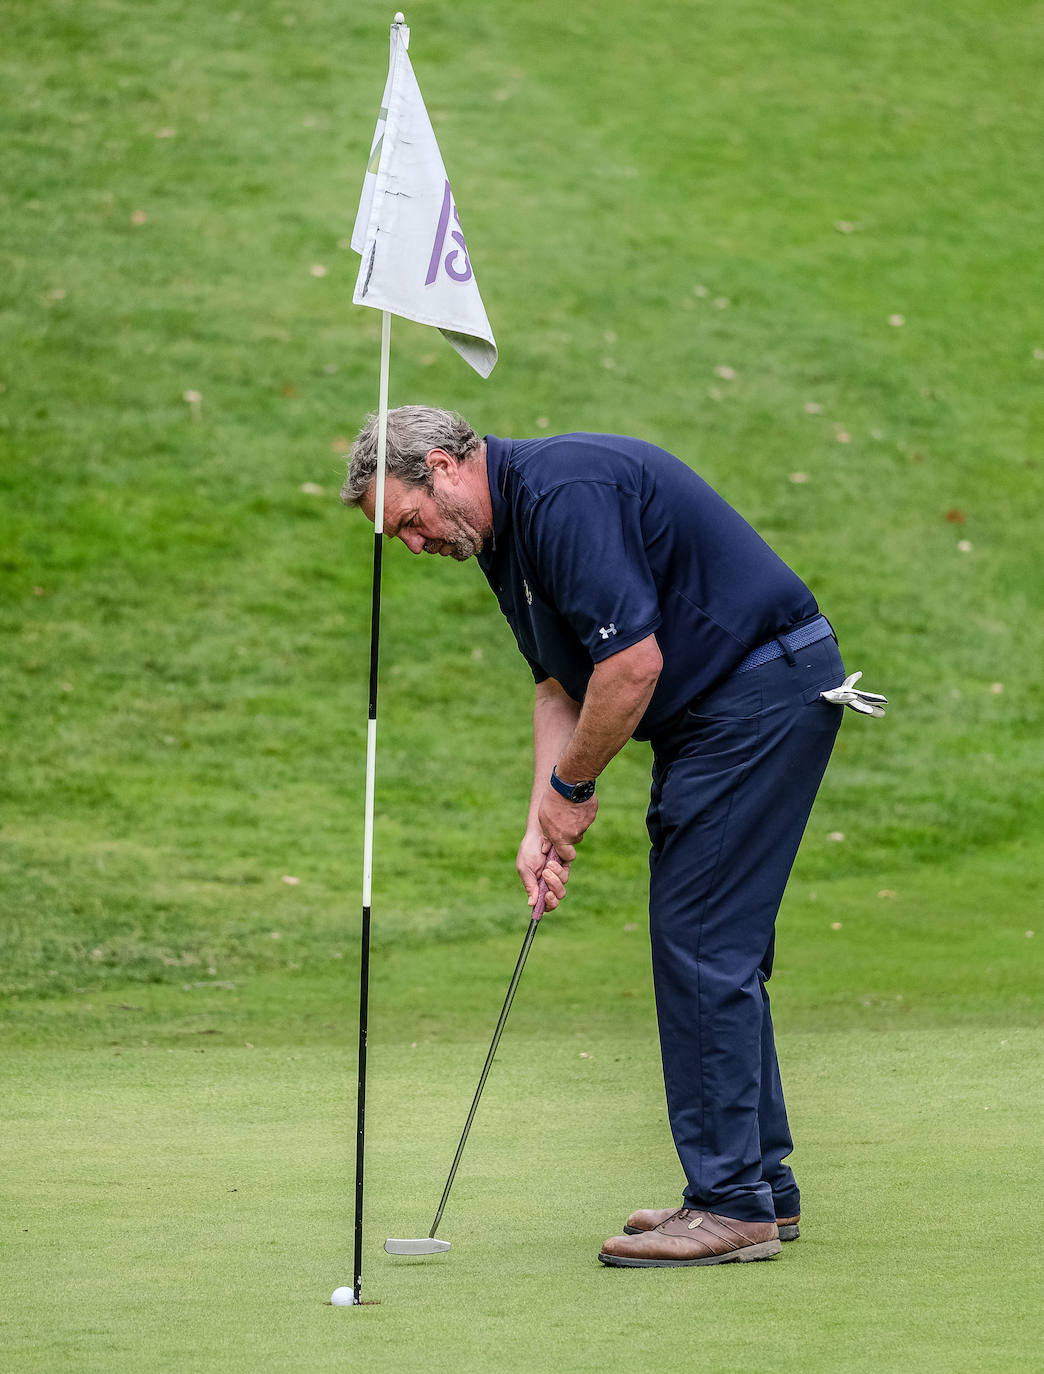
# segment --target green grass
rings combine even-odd
[[[0,864],[0,1024],[8,1230],[4,1349],[14,1369],[439,1368],[661,1368],[684,1357],[713,1369],[760,1362],[811,1369],[1008,1370],[1032,1361],[1027,1277],[1040,1249],[1026,1224],[1041,1120],[1032,1097],[1042,938],[1041,448],[1044,335],[1039,314],[1039,5],[971,0],[919,5],[667,4],[648,14],[624,3],[414,6],[412,53],[453,182],[502,362],[482,384],[432,330],[394,323],[392,400],[450,404],[500,435],[588,428],[637,433],[673,449],[707,476],[808,580],[839,631],[847,663],[893,703],[884,723],[847,719],[782,911],[774,1000],[796,1121],[809,1227],[779,1264],[685,1276],[603,1274],[592,1253],[627,1208],[677,1194],[655,1059],[643,902],[647,751],[631,745],[610,769],[566,906],[539,938],[446,1223],[456,1249],[435,1265],[394,1265],[375,1249],[367,1281],[382,1306],[341,1314],[320,1305],[348,1268],[370,531],[336,503],[346,441],[376,401],[378,316],[350,306],[357,261],[346,248],[385,67],[387,19],[338,0],[235,7],[192,0],[12,0],[0,61]],[[386,558],[375,895],[371,1238],[428,1225],[525,921],[511,867],[528,786],[529,680],[477,569],[413,564],[401,548]],[[182,396],[203,393],[199,422]]]
[[[670,1203],[681,1187],[665,1121],[653,1024],[644,998],[621,996],[619,936],[601,943],[609,982],[596,999],[561,1000],[562,964],[590,973],[590,940],[550,930],[535,946],[514,1022],[502,1046],[440,1232],[454,1248],[434,1261],[391,1260],[379,1247],[384,1236],[426,1234],[483,1055],[512,941],[401,952],[376,989],[369,1126],[367,1299],[379,1304],[348,1313],[324,1306],[333,1287],[350,1278],[350,1056],[327,1043],[227,1044],[210,1039],[142,1045],[132,1038],[95,1050],[26,1049],[8,1062],[9,1131],[3,1207],[9,1219],[2,1334],[16,1369],[327,1369],[349,1367],[385,1370],[668,1368],[696,1341],[703,1368],[725,1369],[770,1358],[777,1369],[1004,1371],[1025,1366],[1038,1281],[1029,1263],[1040,1118],[1024,1087],[1040,1073],[1040,1038],[1016,1024],[788,1032],[783,1050],[793,1116],[803,1140],[794,1159],[805,1182],[803,1236],[775,1264],[704,1271],[604,1271],[594,1254],[634,1205]]]
[[[599,1243],[634,1206],[669,1204],[682,1189],[662,1101],[645,932],[621,910],[588,911],[581,869],[573,904],[543,923],[440,1230],[454,1249],[433,1261],[390,1260],[380,1248],[384,1235],[427,1233],[518,946],[519,931],[463,941],[393,944],[373,964],[364,1295],[378,1305],[344,1313],[324,1306],[334,1285],[351,1280],[355,958],[224,981],[182,969],[183,984],[96,985],[64,998],[11,1000],[4,1027],[8,1146],[0,1182],[10,1232],[0,1271],[9,1301],[0,1319],[4,1347],[15,1369],[325,1369],[350,1364],[373,1370],[591,1369],[628,1362],[652,1371],[676,1360],[679,1340],[697,1338],[706,1368],[754,1364],[767,1346],[778,1369],[1004,1371],[1025,1365],[1041,1258],[1033,1227],[1041,1113],[1033,1092],[1044,1056],[1025,932],[1012,914],[982,926],[992,879],[964,863],[878,896],[862,881],[793,884],[782,918],[773,1004],[803,1186],[803,1236],[774,1265],[709,1271],[607,1272],[594,1259]]]

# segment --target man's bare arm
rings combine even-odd
[[[532,906],[535,902],[540,875],[548,881],[547,909],[553,909],[564,894],[564,885],[568,875],[568,863],[545,865],[545,857],[551,844],[540,831],[538,816],[540,806],[552,770],[575,731],[580,714],[580,705],[567,694],[557,681],[549,678],[537,684],[535,690],[533,719],[534,771],[526,832],[519,849],[516,865]]]
[[[534,704],[533,731],[534,753],[534,776],[528,816],[529,826],[535,826],[540,804],[552,770],[562,756],[576,730],[581,714],[580,705],[568,695],[555,679],[547,679],[536,685]]]
[[[567,783],[596,778],[631,736],[648,705],[662,669],[662,658],[654,635],[649,637],[595,665],[573,733],[555,762],[559,776]],[[575,846],[597,814],[597,800],[577,805],[562,797],[545,781],[537,807],[537,822],[541,837],[552,842],[565,861],[575,859]],[[534,800],[541,779],[535,777]],[[550,778],[550,767],[544,777]]]
[[[647,708],[662,669],[662,659],[655,636],[653,635],[595,665],[576,728],[565,750],[557,760],[558,773],[567,783],[596,778],[627,741]]]

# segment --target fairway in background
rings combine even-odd
[[[1010,847],[1015,873],[1040,872],[1039,510],[1043,360],[1037,308],[1039,161],[1028,103],[1042,42],[1024,7],[881,8],[860,20],[831,8],[674,6],[637,25],[631,6],[524,7],[505,19],[466,4],[445,11],[422,0],[411,15],[414,60],[454,177],[504,361],[483,385],[433,331],[395,321],[392,399],[456,404],[482,429],[517,435],[584,427],[640,433],[678,452],[721,489],[809,582],[837,627],[848,664],[894,703],[887,724],[847,721],[818,812],[846,841],[805,852],[818,881]],[[0,536],[4,798],[0,872],[6,988],[35,994],[108,981],[202,978],[331,958],[354,914],[358,867],[369,565],[365,522],[336,504],[347,439],[376,399],[377,316],[349,304],[358,259],[346,249],[386,56],[384,22],[340,5],[223,7],[12,5],[2,69],[7,133]],[[511,864],[528,786],[528,679],[476,567],[420,566],[399,548],[387,558],[375,904],[377,941],[501,928],[513,918]],[[600,862],[590,864],[591,903],[639,902],[644,749],[606,779]]]

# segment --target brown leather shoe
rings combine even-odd
[[[644,1209],[633,1212],[628,1218],[623,1229],[624,1235],[636,1235],[652,1230],[673,1215],[677,1209]],[[795,1241],[800,1235],[800,1213],[791,1217],[777,1219],[777,1225],[780,1241]]]
[[[758,1223],[738,1220],[685,1208],[670,1213],[651,1230],[606,1239],[598,1258],[605,1265],[626,1267],[673,1267],[707,1265],[736,1261],[745,1262],[772,1258],[779,1254],[781,1246],[776,1222]]]
[[[783,1218],[777,1217],[777,1226],[781,1241],[790,1241],[798,1239],[800,1235],[800,1229],[799,1225],[800,1213],[791,1217]]]

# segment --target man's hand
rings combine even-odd
[[[582,708],[555,679],[546,678],[537,684],[534,708],[534,776],[525,837],[518,853],[517,867],[533,906],[544,859],[553,843],[565,871],[556,875],[553,863],[548,865],[549,894],[548,909],[553,909],[563,895],[569,864],[576,856],[576,846],[597,816],[597,798],[577,805],[553,790],[548,781],[554,766],[566,782],[595,779],[631,735],[652,697],[663,661],[654,635],[594,665]]]
[[[562,858],[548,859],[552,841],[540,834],[527,831],[520,846],[516,862],[516,867],[528,895],[530,908],[536,904],[538,887],[541,877],[547,882],[546,910],[553,910],[564,896],[565,886],[569,876],[570,864]]]
[[[576,846],[595,819],[598,808],[598,797],[592,797],[590,801],[578,804],[564,798],[548,785],[539,807],[538,822],[541,834],[554,846],[563,860],[570,863],[576,856]]]

